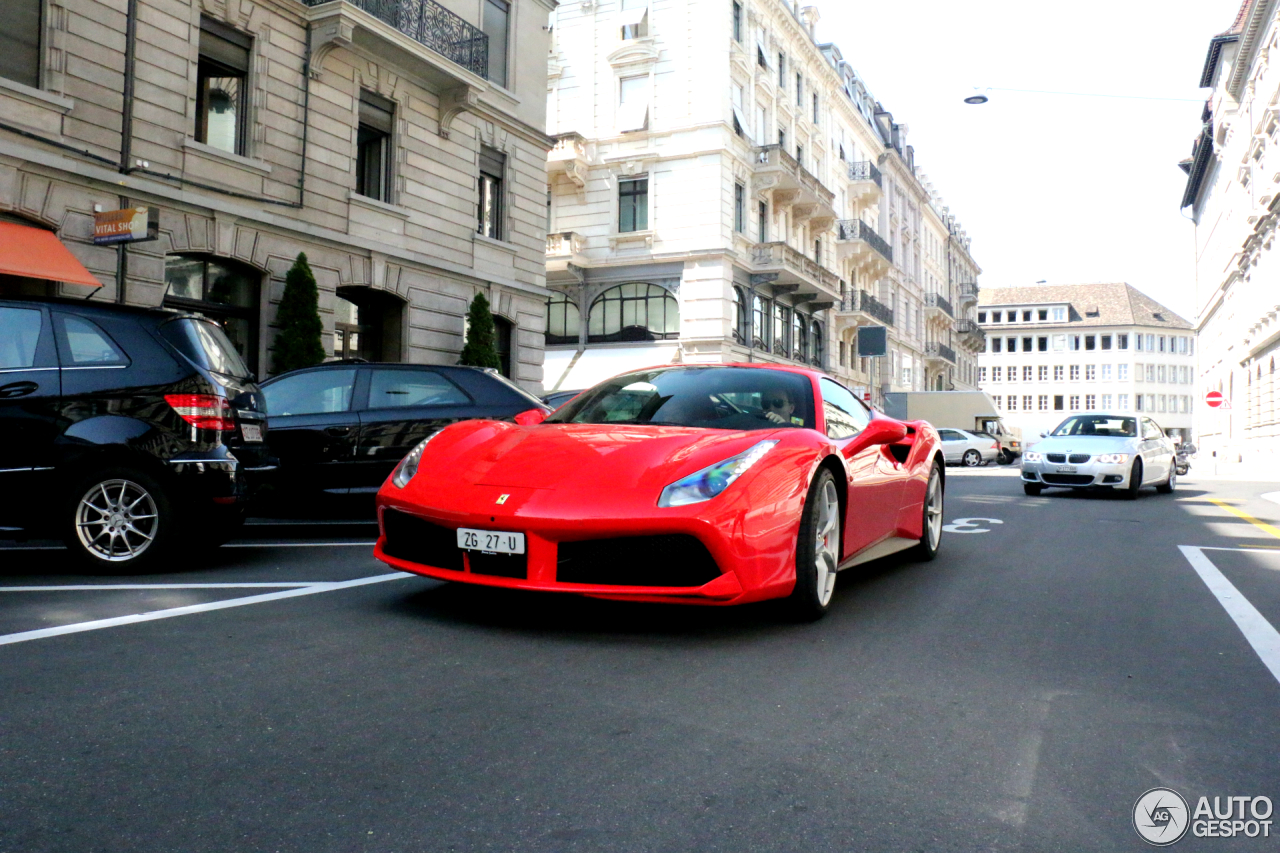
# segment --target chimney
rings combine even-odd
[[[815,31],[816,25],[820,18],[819,9],[815,6],[806,6],[802,8],[800,18],[807,30],[811,40],[816,40]]]

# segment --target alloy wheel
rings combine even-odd
[[[108,479],[93,485],[78,502],[75,514],[75,530],[80,542],[88,553],[97,558],[109,562],[126,562],[137,558],[150,548],[158,533],[159,515],[155,499],[145,488],[133,481],[124,479]]]
[[[925,533],[931,549],[935,550],[939,547],[942,533],[944,506],[943,508],[944,495],[940,477],[937,477],[936,469],[930,478],[926,498],[925,518],[926,528]]]
[[[981,454],[977,450],[970,449],[965,452],[962,460],[964,465],[971,467],[976,467],[982,464]]]
[[[816,577],[816,591],[819,604],[824,607],[830,602],[834,589],[839,558],[840,537],[839,512],[839,501],[834,483],[828,479],[824,484],[819,499],[819,512],[816,527],[815,559]]]

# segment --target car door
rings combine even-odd
[[[56,448],[54,442],[62,428],[58,412],[60,397],[60,375],[49,315],[45,308],[29,305],[0,305],[0,529],[25,527],[30,518],[30,511],[44,503],[39,499],[53,480]]]
[[[368,399],[359,414],[358,462],[352,484],[353,492],[376,492],[401,459],[421,441],[451,423],[479,416],[477,406],[472,397],[440,371],[425,366],[407,365],[373,365],[362,369],[368,374]]]
[[[280,462],[275,484],[284,492],[346,494],[354,481],[359,419],[353,404],[357,391],[359,370],[353,365],[331,368],[317,368],[290,373],[264,383],[262,389],[268,416],[268,447]]]
[[[901,506],[902,481],[900,464],[893,457],[887,446],[874,445],[855,451],[854,440],[870,421],[871,413],[852,392],[826,377],[819,380],[827,435],[835,442],[846,462],[848,474],[848,496],[844,529],[844,555],[850,556],[882,539],[894,529]]]
[[[942,445],[944,458],[947,463],[955,463],[960,462],[968,445],[966,438],[963,434],[955,430],[945,429],[938,430]]]
[[[1168,449],[1163,431],[1151,418],[1143,418],[1143,431],[1142,454],[1144,461],[1144,482],[1162,482],[1167,478],[1169,471],[1169,463],[1171,454]]]

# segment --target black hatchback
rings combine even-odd
[[[413,364],[332,362],[275,376],[261,384],[270,418],[270,450],[280,463],[273,480],[277,493],[302,500],[347,495],[374,495],[397,464],[418,443],[451,422],[476,418],[513,420],[519,414],[539,421],[549,410],[541,401],[493,370],[468,367]],[[291,508],[276,503],[274,510],[285,513]]]
[[[60,299],[0,299],[0,536],[19,538],[54,534],[92,565],[130,570],[159,558],[176,542],[214,547],[234,534],[251,491],[254,472],[271,468],[265,442],[267,424],[260,389],[219,325],[199,316],[161,309],[144,309]]]

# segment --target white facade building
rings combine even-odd
[[[1195,334],[1190,323],[1126,283],[982,289],[976,317],[986,332],[986,349],[979,356],[979,383],[992,397],[1008,425],[1021,428],[1028,445],[1074,412],[1107,410],[1145,413],[1170,434],[1190,439],[1196,401]]]
[[[1272,0],[1244,0],[1230,29],[1211,39],[1199,86],[1214,90],[1202,113],[1204,124],[1189,159],[1180,164],[1189,174],[1181,206],[1191,208],[1196,227],[1197,298],[1201,388],[1222,392],[1230,408],[1199,408],[1196,422],[1201,456],[1280,471],[1280,288],[1280,261],[1273,245],[1280,214],[1280,65],[1270,53],[1280,51],[1280,4]]]

